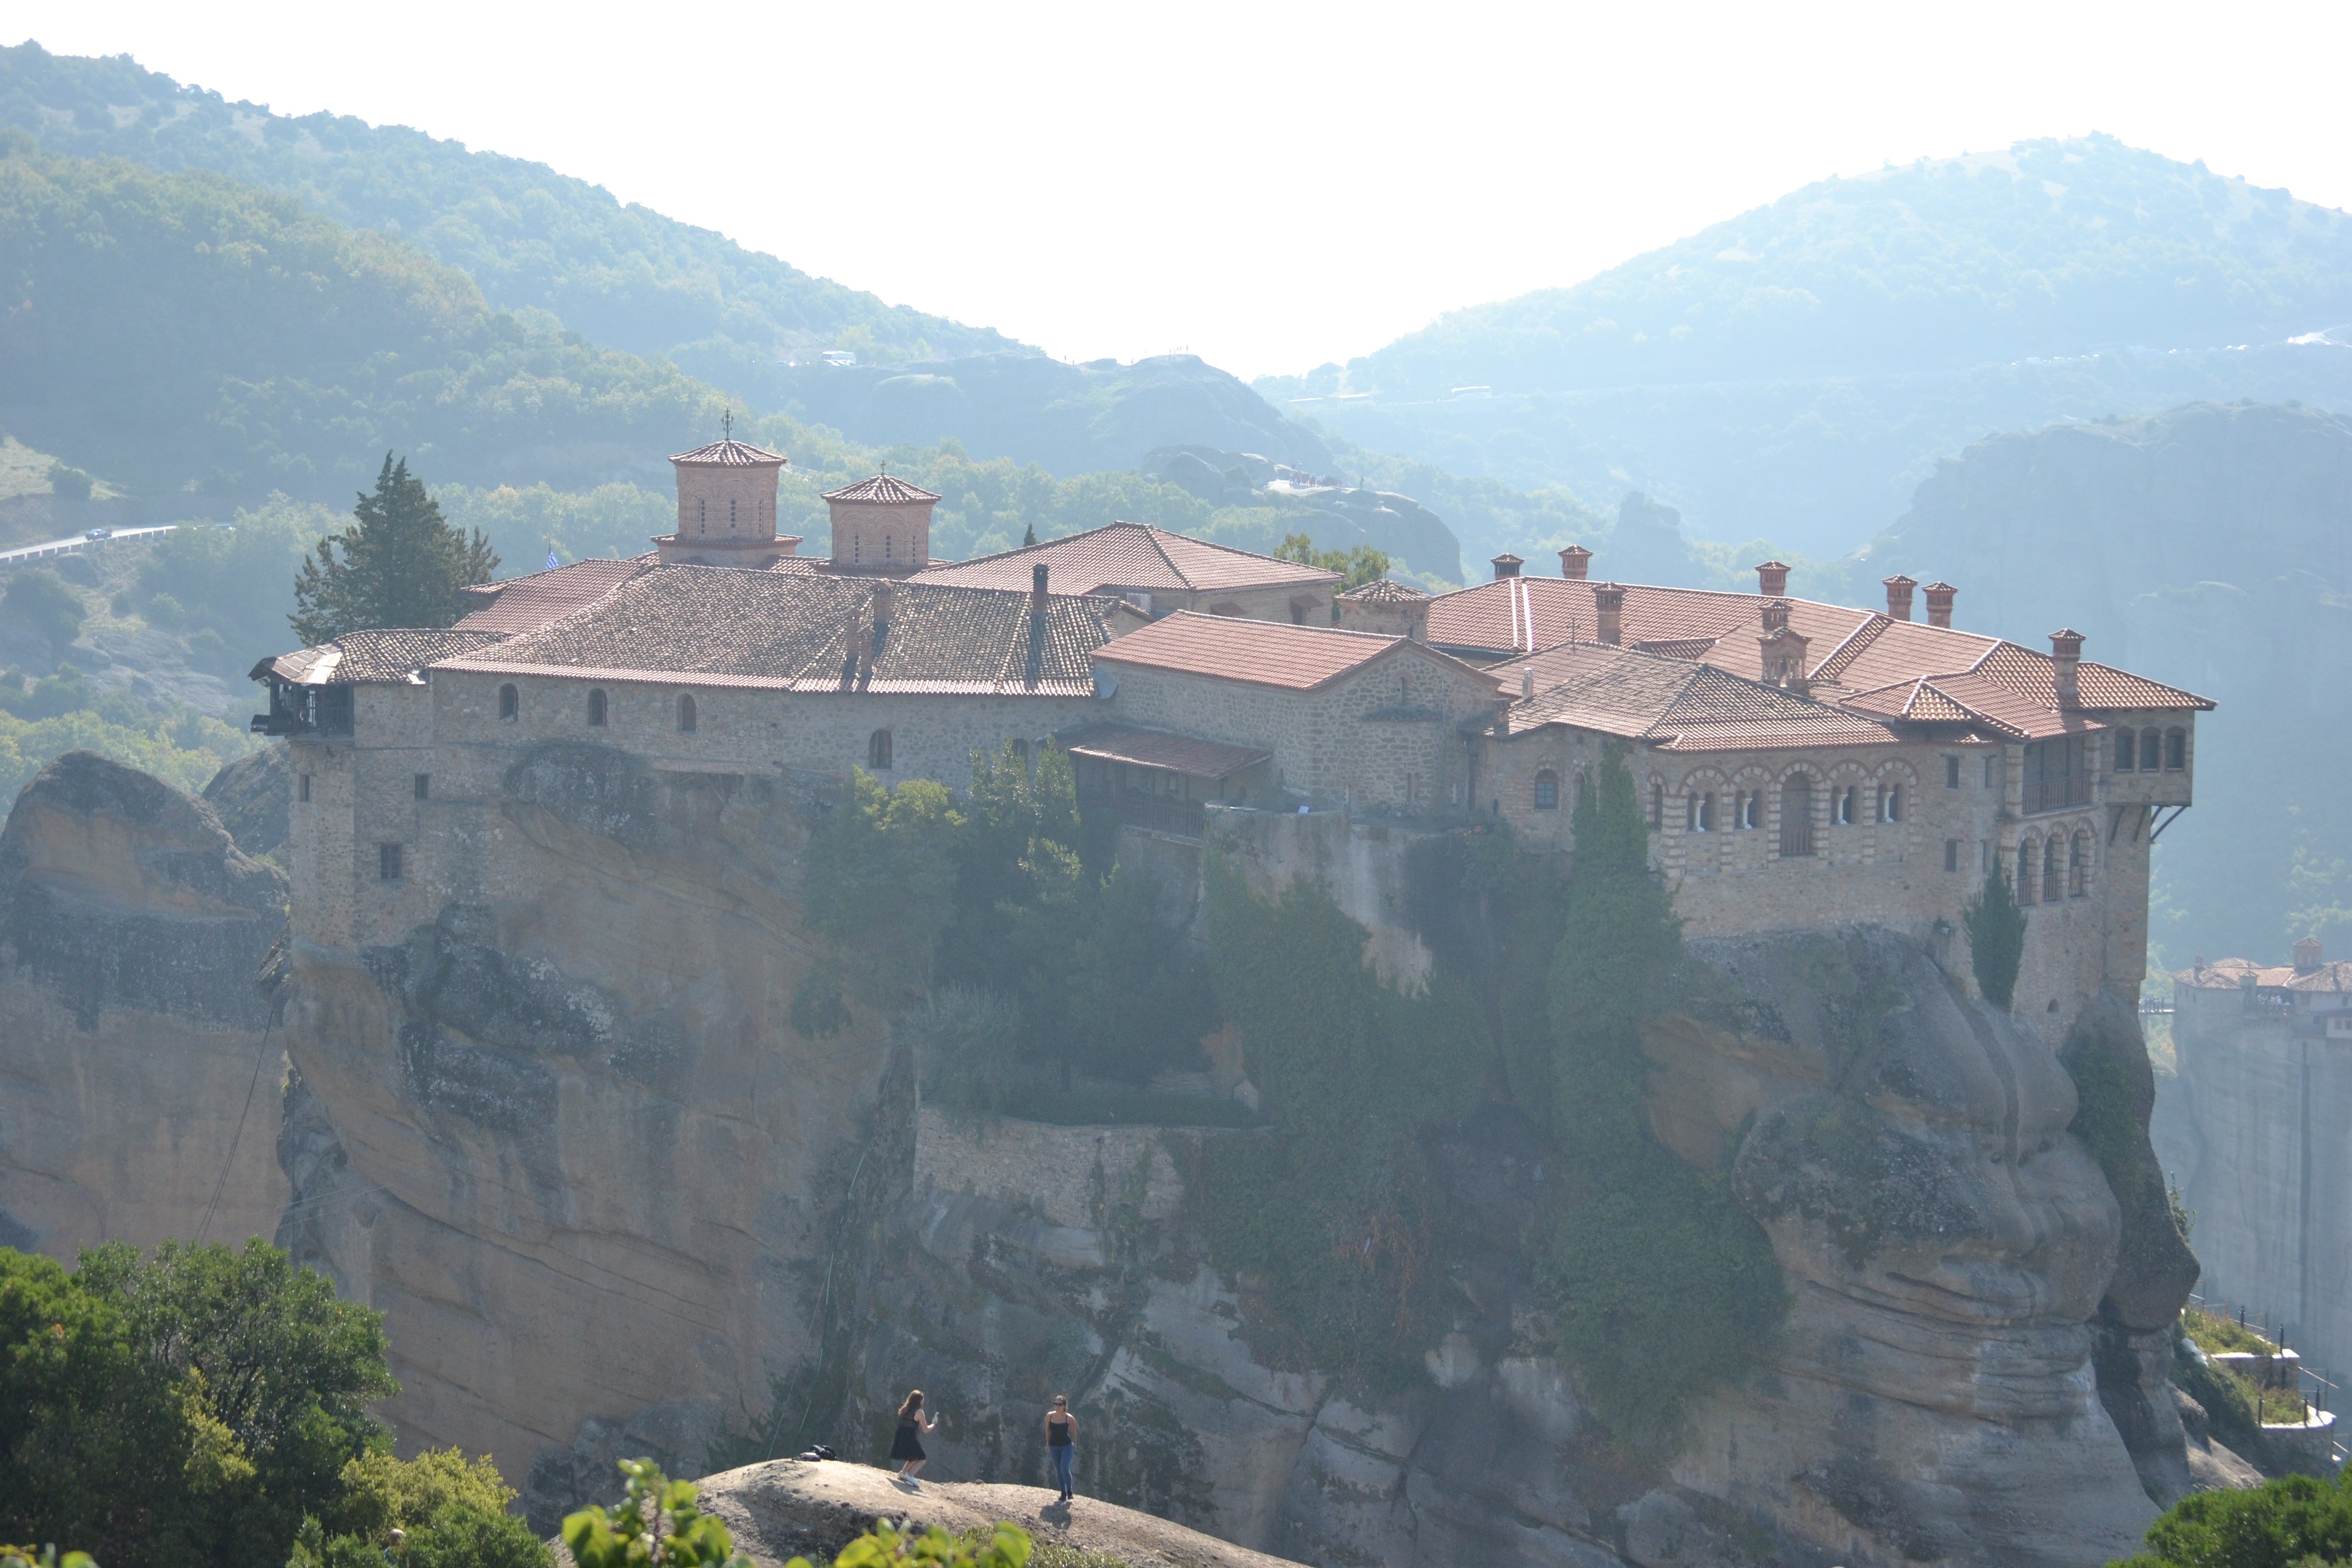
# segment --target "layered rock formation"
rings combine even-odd
[[[271,1006],[256,983],[266,957],[285,934],[286,879],[273,867],[243,854],[211,807],[146,774],[79,751],[54,761],[21,794],[0,837],[0,1242],[70,1259],[78,1248],[113,1239],[146,1247],[167,1237],[234,1240],[275,1230],[289,1191],[275,1156],[284,1051],[269,1032]]]
[[[436,890],[438,912],[396,944],[345,949],[294,943],[284,1035],[295,1069],[280,1146],[295,1187],[279,1240],[385,1314],[401,1394],[386,1406],[404,1449],[453,1443],[494,1455],[542,1526],[612,1485],[616,1453],[652,1453],[677,1471],[698,1472],[712,1439],[768,1408],[772,1379],[809,1357],[837,1238],[830,1228],[858,1169],[888,1050],[871,1024],[823,1041],[801,1039],[785,1020],[815,953],[797,921],[797,856],[813,803],[770,781],[656,772],[598,747],[562,746],[532,755],[479,797],[439,799],[470,847],[463,884]]]

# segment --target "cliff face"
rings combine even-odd
[[[116,1238],[145,1247],[169,1237],[234,1240],[274,1228],[288,1189],[273,1152],[284,1057],[278,1040],[265,1040],[271,1007],[256,984],[266,956],[285,932],[286,879],[240,851],[211,807],[147,775],[86,752],[69,752],[42,771],[20,795],[0,837],[0,1242],[70,1259],[79,1248]]]
[[[2139,1237],[2074,1126],[2081,1106],[2068,1072],[2032,1032],[1967,1000],[1924,953],[1882,932],[1703,943],[1693,953],[1719,984],[1717,1003],[1654,1029],[1653,1118],[1667,1143],[1699,1163],[1733,1156],[1735,1190],[1765,1225],[1797,1300],[1759,1373],[1706,1404],[1692,1444],[1666,1468],[1647,1469],[1600,1439],[1570,1377],[1545,1355],[1519,1234],[1542,1179],[1540,1141],[1515,1115],[1496,1112],[1427,1150],[1474,1258],[1455,1330],[1429,1358],[1429,1385],[1380,1397],[1300,1364],[1248,1287],[1204,1266],[1182,1181],[1201,1139],[1260,1134],[958,1125],[927,1110],[866,1302],[850,1421],[881,1452],[895,1399],[919,1385],[946,1416],[931,1474],[1034,1481],[1044,1465],[1034,1429],[1053,1392],[1071,1394],[1086,1433],[1079,1463],[1088,1490],[1283,1556],[1329,1563],[1739,1563],[1789,1550],[1845,1563],[2095,1564],[2131,1552],[2162,1497],[2185,1489],[2182,1438],[2160,1366],[2097,1350],[2178,1310],[2187,1252]]]
[[[525,761],[484,799],[449,801],[476,849],[467,888],[397,944],[347,950],[295,943],[284,1035],[294,1067],[279,1146],[295,1187],[279,1241],[332,1274],[346,1293],[385,1311],[401,1394],[387,1405],[405,1449],[454,1443],[493,1453],[541,1524],[611,1484],[615,1452],[654,1453],[678,1470],[697,1471],[713,1437],[765,1412],[773,1377],[807,1358],[837,1208],[888,1053],[870,1031],[803,1041],[785,1020],[813,956],[793,900],[810,803],[769,782],[653,772],[599,747],[558,747]]]

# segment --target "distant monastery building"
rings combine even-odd
[[[1961,908],[1999,866],[2029,911],[2028,952],[2014,1010],[2057,1024],[2096,990],[2137,991],[2145,967],[2148,858],[2153,838],[2191,801],[2199,697],[2082,658],[2083,637],[2061,629],[2044,652],[1954,626],[1955,587],[1889,577],[1883,611],[1789,598],[1785,565],[1762,563],[1753,595],[1592,581],[1591,552],[1570,546],[1556,577],[1526,575],[1519,557],[1497,556],[1492,581],[1437,596],[1387,580],[1341,594],[1334,573],[1125,522],[961,563],[930,556],[932,493],[886,473],[828,493],[830,551],[814,557],[775,529],[781,455],[728,438],[677,456],[677,527],[635,561],[586,561],[471,590],[482,604],[450,629],[365,631],[257,666],[271,703],[254,727],[294,742],[294,929],[332,945],[389,944],[435,918],[467,853],[464,811],[583,747],[613,748],[657,773],[776,782],[926,778],[963,789],[977,754],[1063,746],[1075,759],[1082,802],[1182,851],[1220,810],[1330,813],[1389,831],[1450,831],[1506,823],[1523,849],[1572,852],[1571,808],[1610,745],[1623,746],[1650,822],[1652,856],[1693,936],[1869,921],[1911,931],[1966,975]]]

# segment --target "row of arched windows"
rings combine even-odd
[[[2187,731],[2179,726],[2162,731],[2153,727],[2138,730],[2122,728],[2114,732],[2114,771],[2119,773],[2134,772],[2184,771],[2186,763]]]
[[[591,689],[585,698],[585,722],[592,727],[607,727],[610,703],[606,692],[601,689]],[[677,699],[676,718],[677,731],[693,733],[698,728],[698,707],[696,698],[690,693],[680,693]],[[518,687],[509,682],[499,688],[499,718],[503,723],[519,721],[520,700]]]
[[[1853,783],[1831,788],[1829,799],[1831,819],[1834,826],[1850,826],[1871,821],[1892,824],[1905,820],[1906,804],[1903,784],[1893,783],[1867,786]],[[1727,811],[1719,817],[1717,794],[1696,790],[1685,795],[1685,831],[1696,833],[1718,832],[1725,819],[1732,831],[1760,829],[1765,816],[1764,791],[1743,789],[1728,792]],[[1814,780],[1801,771],[1791,774],[1780,784],[1780,854],[1786,858],[1815,854],[1813,814]],[[1559,809],[1559,773],[1548,767],[1535,773],[1532,806],[1541,812]],[[1665,785],[1654,779],[1650,805],[1650,826],[1661,829],[1664,824]]]
[[[697,536],[709,536],[709,498],[697,498]],[[772,503],[762,499],[754,501],[754,521],[772,521]],[[739,517],[738,500],[731,498],[728,500],[728,532],[732,535],[737,530]]]
[[[2020,906],[2059,902],[2067,898],[2082,898],[2089,896],[2093,839],[2088,828],[2077,828],[2070,837],[2062,830],[2039,839],[2029,837],[2019,846],[2014,892]]]

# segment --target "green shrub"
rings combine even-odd
[[[749,1559],[735,1551],[724,1523],[696,1508],[697,1486],[690,1480],[671,1481],[650,1459],[622,1460],[619,1468],[627,1479],[625,1499],[615,1510],[594,1506],[566,1517],[561,1534],[578,1568],[646,1568],[649,1563],[667,1568],[749,1568]],[[839,1561],[849,1561],[846,1550]]]
[[[1998,864],[1963,910],[1963,924],[1969,940],[1972,969],[1981,993],[1988,1001],[2005,1010],[2011,1005],[2021,962],[2027,920],[2017,903],[2005,865]]]
[[[2298,1475],[2271,1481],[2253,1489],[2205,1491],[2186,1497],[2150,1526],[2146,1537],[2149,1551],[2116,1564],[2111,1568],[2325,1568],[2352,1560],[2352,1497],[2341,1479],[2331,1484]]]
[[[0,615],[59,647],[74,641],[88,613],[79,595],[47,566],[20,567],[9,575],[5,591],[0,591]]]

